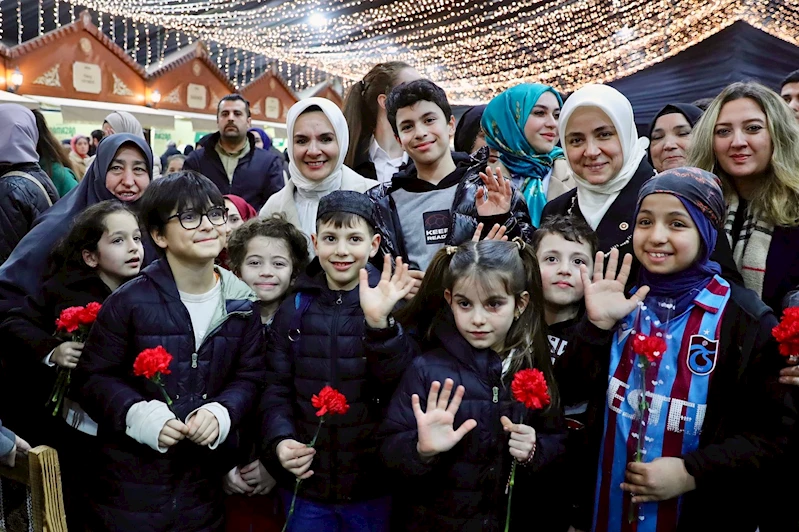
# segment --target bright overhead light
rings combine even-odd
[[[328,21],[327,17],[323,14],[318,12],[310,15],[308,19],[309,25],[317,27],[322,27],[326,25]]]

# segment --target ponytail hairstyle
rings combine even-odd
[[[483,240],[478,242],[466,242],[457,247],[447,246],[437,252],[426,272],[418,293],[396,316],[398,321],[407,328],[417,327],[420,335],[429,340],[437,323],[451,315],[451,310],[444,297],[444,290],[452,290],[457,281],[467,279],[476,281],[488,290],[500,283],[508,294],[512,295],[517,299],[526,290],[529,294],[529,303],[508,331],[504,344],[504,352],[499,354],[503,359],[513,353],[509,373],[511,377],[520,369],[535,368],[541,370],[547,381],[551,397],[551,405],[558,405],[558,393],[553,374],[543,312],[544,306],[543,288],[536,256],[532,247],[519,239],[512,241]]]
[[[378,96],[382,94],[387,95],[398,83],[398,78],[401,71],[412,67],[406,63],[399,61],[376,64],[364,77],[350,88],[345,99],[343,113],[349,128],[350,139],[348,152],[345,158],[344,164],[349,167],[353,167],[359,146],[364,139],[372,135],[377,125],[377,120],[379,111]]]
[[[83,259],[83,251],[96,252],[100,240],[107,229],[106,224],[106,219],[109,215],[119,212],[126,212],[138,220],[131,209],[120,201],[114,199],[100,202],[88,207],[75,217],[69,232],[57,244],[50,255],[51,275],[62,269],[87,272],[94,271]]]

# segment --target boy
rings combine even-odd
[[[107,298],[88,338],[73,379],[84,409],[99,423],[98,438],[102,450],[98,459],[96,490],[90,495],[95,515],[89,516],[91,530],[143,531],[217,531],[223,522],[220,475],[231,467],[217,450],[236,429],[255,401],[263,376],[263,335],[260,321],[253,311],[253,293],[231,273],[214,266],[214,260],[225,245],[227,219],[223,198],[214,184],[198,173],[183,171],[153,181],[140,201],[140,219],[162,256]],[[143,350],[162,346],[173,358],[157,383],[133,374],[134,361]],[[168,407],[163,392],[172,400]]]
[[[412,161],[392,178],[391,182],[372,189],[367,193],[376,205],[376,225],[383,238],[381,249],[394,257],[402,257],[412,270],[425,270],[435,254],[442,246],[460,244],[471,239],[479,222],[483,222],[486,234],[496,222],[505,226],[507,236],[511,239],[518,236],[529,242],[533,231],[526,204],[522,196],[512,189],[509,180],[496,178],[491,170],[487,172],[487,150],[478,152],[478,160],[464,154],[452,154],[449,147],[455,128],[455,120],[444,91],[429,80],[417,80],[394,87],[386,102],[388,119],[398,140]]]
[[[580,274],[580,265],[584,263],[590,272],[593,267],[593,258],[598,248],[598,238],[595,232],[581,220],[559,215],[546,218],[533,236],[532,245],[536,252],[542,281],[545,304],[545,320],[547,325],[553,365],[564,352],[582,312],[584,291]]]
[[[537,256],[544,294],[544,312],[556,380],[562,397],[568,430],[566,445],[566,454],[563,462],[549,468],[542,483],[551,487],[543,496],[550,511],[542,528],[548,530],[567,530],[572,513],[573,501],[580,501],[586,494],[575,493],[573,480],[584,465],[582,457],[589,453],[585,432],[588,391],[578,383],[585,381],[578,369],[567,367],[568,358],[561,358],[572,339],[578,324],[584,313],[584,289],[579,268],[583,263],[591,272],[593,268],[593,259],[599,246],[597,234],[581,219],[557,215],[545,218],[533,236],[532,243]]]
[[[396,263],[396,272],[392,278],[390,256],[384,256],[383,275],[367,261],[378,252],[381,236],[375,233],[372,202],[364,195],[353,191],[335,191],[320,200],[313,242],[316,258],[294,284],[296,295],[283,302],[274,320],[267,357],[267,387],[262,402],[264,425],[263,437],[265,457],[282,490],[285,508],[290,508],[295,479],[302,479],[293,515],[289,519],[289,531],[336,530],[388,531],[390,505],[389,488],[377,451],[376,431],[396,384],[414,354],[407,338],[389,315],[397,302],[409,292],[412,282],[400,258]],[[325,419],[314,447],[307,447],[320,425],[310,398],[328,384],[345,395],[350,406],[348,412]]]

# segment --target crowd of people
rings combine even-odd
[[[137,531],[447,531],[537,530],[557,532],[709,530],[774,532],[799,529],[784,482],[799,470],[795,451],[799,354],[795,341],[779,343],[773,328],[787,327],[799,300],[799,70],[786,77],[779,93],[757,82],[736,82],[705,102],[667,102],[641,137],[629,99],[612,87],[591,83],[567,95],[542,84],[520,84],[455,118],[444,91],[404,62],[380,63],[348,91],[343,110],[325,98],[305,98],[288,110],[286,154],[275,149],[265,131],[252,127],[248,101],[236,93],[222,98],[217,111],[218,130],[182,153],[173,142],[155,158],[139,123],[125,112],[108,115],[97,138],[74,137],[67,153],[49,131],[41,114],[13,104],[0,105],[0,340],[2,344],[0,462],[12,466],[17,455],[43,443],[58,449],[68,529]],[[65,331],[65,310],[99,305],[96,315]]]

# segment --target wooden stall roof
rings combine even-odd
[[[312,87],[310,87],[297,93],[300,100],[311,97],[320,97],[328,99],[334,102],[338,106],[343,109],[343,104],[344,102],[342,97],[334,87],[331,81],[325,81]]]
[[[218,102],[225,95],[236,92],[236,88],[211,59],[206,46],[200,40],[180,49],[165,57],[163,61],[150,66],[147,71],[149,92],[157,90],[161,96],[158,108],[189,112],[215,114]]]
[[[75,21],[11,48],[5,65],[10,72],[19,67],[24,79],[23,84],[18,92],[31,95],[130,104],[144,104],[145,88],[145,72],[143,67],[136,62],[121,48],[95,26],[88,11],[83,11]]]
[[[252,117],[255,119],[281,123],[285,124],[288,109],[299,100],[296,94],[292,91],[281,77],[273,69],[266,72],[241,89],[241,94],[250,101]]]

